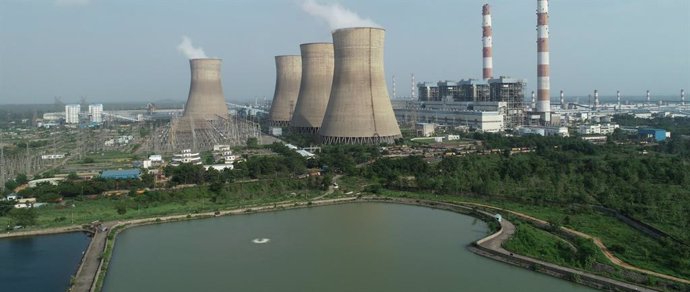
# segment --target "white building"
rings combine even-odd
[[[78,104],[71,104],[65,106],[65,122],[68,124],[78,124],[79,122],[80,105]]]
[[[531,134],[543,136],[554,136],[569,137],[568,127],[561,127],[553,126],[555,127],[533,126],[522,126],[517,129],[520,134],[525,135]]]
[[[605,135],[612,134],[620,125],[612,123],[608,123],[606,124],[595,124],[581,125],[577,128],[579,133],[585,135]]]
[[[89,106],[89,111],[90,121],[94,123],[102,123],[102,119],[103,105],[101,104],[92,104],[90,105]]]
[[[197,165],[201,165],[202,163],[200,155],[198,152],[192,152],[191,149],[185,149],[178,153],[173,155],[172,161],[171,165],[176,166],[178,166],[183,163],[189,163]]]

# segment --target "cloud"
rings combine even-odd
[[[301,4],[302,9],[309,14],[325,20],[329,25],[332,30],[351,27],[382,27],[370,19],[362,18],[356,13],[344,7],[337,3],[327,4],[323,4],[319,3],[314,0],[306,0]]]
[[[182,36],[182,40],[180,44],[177,46],[177,50],[183,53],[187,58],[192,59],[207,58],[207,57],[202,47],[194,47],[190,38],[186,36]]]
[[[55,0],[55,5],[60,6],[81,6],[89,4],[92,1],[90,0]]]

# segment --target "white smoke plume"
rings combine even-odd
[[[181,43],[177,46],[177,50],[183,53],[187,58],[192,59],[207,58],[207,57],[202,47],[194,47],[190,38],[186,36],[183,36],[182,39]]]
[[[301,5],[303,10],[309,14],[323,19],[327,21],[331,29],[334,30],[342,28],[357,27],[382,27],[370,19],[361,18],[358,14],[344,7],[337,3],[327,4],[323,4],[319,3],[314,0],[305,0]]]

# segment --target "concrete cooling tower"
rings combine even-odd
[[[223,94],[221,82],[221,59],[206,59],[190,59],[191,75],[191,81],[189,93],[183,116],[184,118],[202,120],[215,120],[228,117],[228,111]]]
[[[300,56],[275,56],[276,70],[276,80],[274,96],[269,115],[270,125],[278,127],[286,127],[290,124],[300,89],[300,85],[302,73],[302,65]]]
[[[322,123],[331,91],[331,87],[333,79],[334,61],[334,51],[332,43],[309,43],[300,45],[302,60],[302,74],[299,95],[290,126],[294,132],[316,134]]]
[[[387,90],[384,74],[384,40],[385,30],[380,28],[360,27],[339,29],[333,32],[335,62],[333,83],[327,108],[322,125],[318,133],[322,142],[328,144],[365,144],[394,143],[394,140],[401,137],[401,133],[395,117]]]

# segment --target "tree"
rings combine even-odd
[[[22,185],[28,183],[28,178],[26,174],[21,173],[16,176],[15,181],[18,185]]]
[[[247,147],[250,148],[255,149],[253,148],[258,148],[258,139],[255,137],[250,137],[252,138],[248,138],[246,142]]]
[[[9,218],[13,221],[15,225],[28,226],[35,225],[38,215],[34,208],[15,208],[9,212]]]
[[[79,178],[79,177],[76,172],[70,172],[67,177],[67,179],[71,181],[78,180]]]

